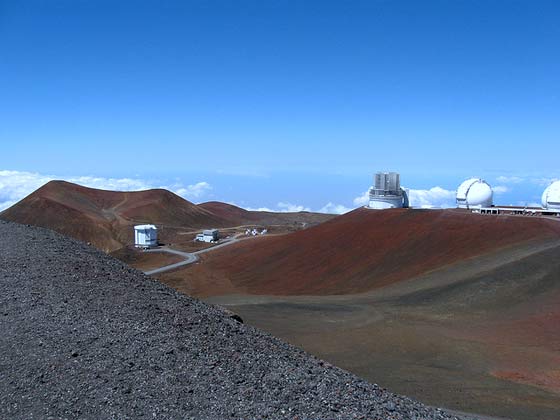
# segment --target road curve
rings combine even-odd
[[[218,245],[198,251],[190,253],[181,251],[167,247],[147,250],[144,252],[165,252],[181,256],[185,258],[184,260],[177,263],[172,264],[164,266],[159,268],[146,271],[144,273],[148,275],[152,275],[176,269],[177,268],[189,265],[199,260],[198,255],[204,253],[226,246],[230,245],[239,241],[240,240],[236,238],[226,240]]]

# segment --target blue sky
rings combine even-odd
[[[560,125],[560,5],[554,1],[478,0],[257,1],[238,0],[132,1],[74,0],[0,1],[0,205],[13,202],[43,180],[53,178],[96,180],[93,186],[131,188],[166,186],[195,201],[222,200],[253,208],[292,209],[350,208],[359,204],[375,170],[401,171],[403,183],[434,206],[448,203],[452,195],[434,189],[452,192],[465,177],[481,176],[498,188],[497,201],[504,204],[537,202],[546,183],[559,177]],[[195,194],[186,192],[202,183],[207,186]]]

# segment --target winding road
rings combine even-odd
[[[159,248],[146,250],[145,252],[165,252],[181,256],[185,258],[183,261],[143,272],[148,275],[152,275],[157,274],[175,269],[180,267],[189,265],[199,260],[198,255],[223,247],[227,246],[240,241],[237,237],[233,237],[235,238],[227,239],[219,244],[209,248],[190,253],[181,251],[174,249],[166,247]]]

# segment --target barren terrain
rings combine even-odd
[[[311,229],[273,238],[260,238],[206,255],[201,262],[187,269],[163,275],[160,279],[180,291],[204,297],[207,301],[227,306],[242,316],[246,321],[372,381],[376,381],[427,402],[459,410],[516,419],[556,419],[560,408],[560,341],[560,221],[540,218],[484,216],[455,211],[408,211],[370,212],[359,210]]]
[[[151,253],[129,247],[125,247],[110,254],[114,257],[127,262],[132,265],[137,269],[143,271],[148,271],[166,265],[174,264],[183,260],[181,256],[168,253]]]
[[[178,293],[94,248],[47,230],[0,221],[0,299],[0,417],[8,419],[56,418],[105,419],[263,419],[325,418],[334,419],[362,418],[404,420],[411,419],[454,420],[454,416],[393,393],[359,378],[263,332],[239,322],[224,311]]]
[[[160,239],[178,250],[194,252],[210,245],[192,243],[199,222],[218,226],[225,236],[241,234],[248,228],[266,226],[272,234],[254,238],[200,255],[200,260],[189,267],[159,275],[158,279],[179,291],[233,309],[248,322],[360,376],[431,404],[468,412],[525,420],[557,419],[560,408],[560,220],[538,217],[479,215],[457,210],[392,210],[379,212],[360,209],[338,217],[305,213],[279,214],[246,211],[227,204],[212,202],[196,206],[168,192],[157,190],[134,193],[117,193],[86,189],[66,183],[51,183],[0,215],[25,223],[43,225],[91,243],[144,271],[175,262],[175,255],[142,253],[130,248],[133,224],[161,220]]]
[[[232,295],[206,299],[225,306],[240,314],[247,322],[274,334],[360,376],[413,396],[427,403],[442,405],[460,410],[518,419],[556,419],[560,408],[560,384],[558,380],[560,359],[560,242],[525,245],[448,267],[388,288],[357,295],[333,296],[295,296],[277,297]],[[521,259],[499,265],[498,260],[508,260],[512,253]],[[547,268],[535,271],[535,266]]]
[[[133,226],[137,224],[155,224],[158,228],[158,240],[163,243],[185,248],[190,248],[195,235],[203,229],[214,228],[221,228],[226,235],[244,232],[248,228],[267,228],[271,232],[292,232],[331,219],[332,215],[303,212],[278,214],[265,212],[250,212],[225,203],[214,202],[196,205],[166,190],[158,189],[130,192],[109,191],[89,188],[63,181],[51,181],[0,214],[0,219],[52,229],[58,232],[92,244],[103,251],[110,253],[133,244]],[[129,252],[117,254],[130,256]]]
[[[204,264],[162,277],[185,292],[200,296],[217,295],[213,283],[204,291],[204,285],[208,277],[221,281],[235,293],[266,295],[332,295],[361,293],[393,284],[454,263],[526,242],[553,240],[560,238],[560,223],[556,220],[528,217],[479,215],[457,210],[420,210],[400,209],[378,212],[362,208],[313,227],[287,235],[268,235],[215,251],[203,258]]]

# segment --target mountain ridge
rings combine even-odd
[[[113,191],[91,188],[60,180],[49,182],[1,213],[0,218],[9,221],[49,228],[61,233],[92,244],[106,252],[112,252],[133,244],[133,225],[138,224],[154,224],[165,229],[160,234],[160,238],[165,241],[185,240],[184,234],[192,235],[192,230],[208,228],[223,228],[246,224],[268,224],[293,225],[300,229],[306,223],[318,223],[334,216],[311,213],[284,213],[280,214],[248,211],[229,204],[215,202],[197,205],[165,189],[153,189],[138,191]]]

